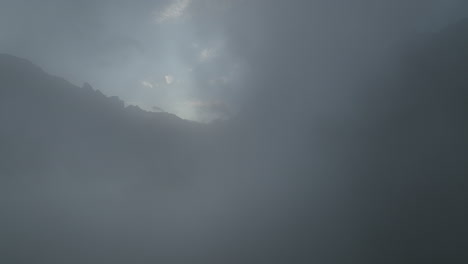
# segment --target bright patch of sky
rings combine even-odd
[[[218,111],[222,108],[228,108],[227,103],[224,103],[224,97],[222,89],[226,88],[232,81],[229,65],[232,61],[226,60],[217,60],[223,57],[225,44],[224,35],[210,32],[205,35],[199,35],[193,24],[195,4],[201,3],[191,0],[172,0],[151,14],[158,24],[150,23],[149,31],[154,33],[153,40],[146,31],[144,36],[156,45],[152,48],[149,43],[142,43],[155,55],[148,59],[138,77],[140,81],[134,81],[138,88],[133,89],[129,101],[145,110],[158,112],[161,108],[182,118],[198,121],[208,122],[218,118],[224,118],[227,111]],[[219,6],[220,2],[215,3]]]

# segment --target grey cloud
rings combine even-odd
[[[0,1],[0,51],[20,55],[44,67],[45,71],[79,84],[87,81],[108,96],[117,95],[142,107],[126,106],[116,98],[108,98],[86,85],[82,89],[37,69],[26,61],[4,55],[0,55],[0,203],[5,212],[0,219],[0,258],[6,262],[127,263],[404,263],[430,262],[455,263],[466,255],[464,203],[466,199],[466,66],[466,21],[439,33],[440,29],[468,15],[465,1],[302,0],[292,1],[268,0],[194,0],[184,8],[184,19],[158,23],[153,19],[175,1]],[[205,124],[186,121],[169,114],[179,107],[205,118],[231,116],[227,120]],[[200,61],[200,52],[216,48],[209,61]],[[163,85],[167,75],[175,76],[172,85]]]

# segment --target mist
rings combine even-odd
[[[466,263],[467,233],[466,223],[468,136],[468,99],[466,69],[468,62],[468,4],[459,0],[423,0],[249,1],[215,0],[108,1],[0,1],[0,263]]]

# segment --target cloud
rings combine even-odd
[[[175,79],[174,76],[170,75],[166,75],[165,78],[164,76],[166,84],[170,85],[174,83]]]
[[[157,14],[156,22],[161,23],[163,23],[171,20],[176,19],[182,16],[187,8],[188,8],[192,1],[190,0],[173,0],[173,3],[167,7],[161,12]]]
[[[206,48],[201,51],[199,55],[199,61],[202,62],[206,62],[210,60],[211,60],[217,56],[217,50],[212,48]]]
[[[141,82],[142,86],[143,86],[147,88],[154,88],[153,84],[150,84],[152,83],[145,81],[143,81]]]

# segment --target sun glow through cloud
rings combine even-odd
[[[217,100],[223,100],[223,93],[233,93],[225,90],[233,83],[228,77],[230,70],[226,59],[229,55],[226,50],[226,41],[222,32],[212,31],[206,36],[199,36],[194,26],[200,18],[200,8],[209,2],[214,9],[210,11],[210,15],[220,12],[225,5],[223,0],[196,1],[190,0],[165,0],[166,4],[151,14],[152,22],[158,24],[155,28],[160,35],[158,42],[163,50],[160,57],[148,66],[149,70],[141,78],[145,83],[140,82],[142,87],[147,89],[141,90],[137,99],[148,105],[158,105],[168,112],[173,113],[182,118],[202,122],[208,122],[220,117],[226,116],[223,104],[211,103]],[[194,103],[196,97],[204,104]],[[151,94],[143,98],[138,98],[144,94]],[[184,23],[189,19],[191,23]],[[211,89],[211,93],[206,89]]]

